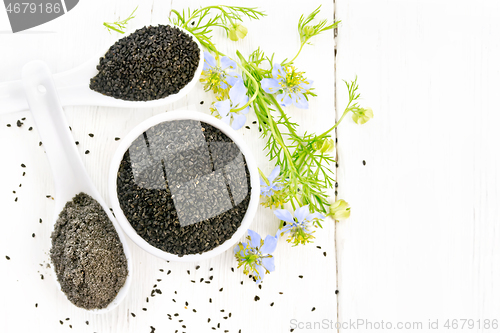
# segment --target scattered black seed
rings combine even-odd
[[[190,270],[187,270],[188,275],[190,275]]]
[[[28,130],[31,131],[33,130],[33,127],[29,127]]]
[[[196,309],[192,309],[194,310],[192,311],[196,313],[197,312]]]
[[[321,246],[316,246],[316,248],[321,249]]]
[[[18,197],[16,197],[14,201],[17,202],[18,201]]]
[[[17,127],[20,127],[24,124],[19,120],[18,119],[16,125],[17,123]]]
[[[364,159],[362,163],[364,164],[362,165],[366,165],[366,161]]]
[[[311,311],[315,311],[316,309],[314,306],[311,310]]]
[[[220,328],[220,323],[218,323],[217,326],[217,328]]]
[[[335,185],[336,188],[338,188],[338,182],[336,182]]]
[[[271,307],[274,306],[274,302],[273,301],[270,305]]]
[[[79,145],[79,141],[75,141],[75,144],[78,145]]]
[[[240,284],[243,285],[243,281],[241,281]]]
[[[283,292],[279,292],[279,294],[283,294]]]
[[[44,278],[43,274],[40,274],[41,280],[45,279]]]
[[[14,190],[13,193],[14,194],[17,192]]]
[[[35,305],[36,309],[38,307],[38,303],[36,303]]]
[[[209,271],[213,271],[213,267],[212,266],[209,270]]]
[[[156,288],[157,286],[157,284],[155,284],[154,283],[153,288]]]
[[[339,290],[335,290],[335,294],[339,294]]]
[[[149,302],[149,298],[147,296],[146,298],[146,302]]]
[[[89,154],[90,152],[91,151],[87,150],[86,149],[85,154]]]
[[[324,251],[323,254],[326,258],[327,254],[326,251],[325,253]]]
[[[89,321],[84,322],[87,324],[85,325],[89,325]],[[136,316],[132,313],[132,314],[134,317]]]
[[[46,195],[46,198],[51,198],[51,195]]]
[[[222,318],[226,320],[229,318],[226,316],[224,317]]]
[[[210,284],[212,282],[208,281],[203,281],[207,284]]]
[[[157,279],[158,282],[161,282],[163,280],[161,279]]]
[[[259,128],[259,132],[262,132],[262,128],[260,126]]]
[[[41,140],[39,143],[39,146],[43,145],[42,144]]]
[[[256,124],[257,122],[258,121],[253,121],[252,124]]]
[[[160,272],[164,272],[164,270],[163,269],[159,269]]]
[[[171,271],[170,269],[167,273],[168,276],[171,272]]]
[[[210,275],[209,280],[213,280],[213,276],[211,276]]]
[[[335,191],[335,196],[339,195],[338,194],[338,191]]]
[[[220,312],[225,312],[225,310],[223,309],[221,309]]]
[[[221,288],[220,287],[219,292],[222,292],[223,290],[223,288]]]
[[[198,265],[194,268],[197,270],[201,267]]]
[[[22,169],[23,168],[26,168],[26,165],[25,164],[21,164]]]
[[[195,283],[195,280],[191,280],[192,283]]]
[[[73,329],[72,328],[72,325],[70,323],[69,328]]]
[[[260,297],[259,296],[255,296],[254,299],[255,301],[259,301],[260,299]]]
[[[298,277],[302,279],[303,277],[303,275],[299,275]]]
[[[69,318],[64,319],[67,321],[68,321],[71,319]]]
[[[11,127],[11,124],[7,124],[7,127]]]
[[[23,172],[22,176],[25,176],[26,172]]]
[[[72,130],[71,126],[70,125],[69,128],[71,132]]]
[[[155,332],[155,328],[152,326],[150,326],[151,330],[151,332],[149,333],[154,333]]]
[[[61,325],[63,325],[63,321],[61,320],[59,321]]]
[[[339,166],[338,162],[337,164],[336,162],[336,168],[340,167]]]
[[[232,313],[229,313],[228,316],[231,317],[232,315]]]
[[[174,299],[171,300],[174,302],[176,302],[176,300]]]
[[[204,278],[201,278],[200,281],[200,283],[204,281]]]
[[[142,308],[143,311],[147,311],[147,308]]]
[[[201,101],[200,104],[204,104],[204,101]]]
[[[179,316],[179,314],[177,313],[175,313],[174,316]]]
[[[207,322],[209,323],[211,320],[211,318],[208,318]]]
[[[234,272],[234,268],[232,267],[231,266],[231,271]]]
[[[88,137],[94,137],[94,134],[92,133],[87,134],[90,136]]]
[[[128,36],[120,39],[106,52],[105,56],[100,58],[99,65],[97,66],[98,74],[90,80],[90,88],[105,95],[124,100],[143,101],[160,99],[178,92],[193,79],[196,70],[199,64],[200,56],[200,49],[190,36],[175,27],[162,25],[145,27],[137,30]]]
[[[87,309],[102,309],[109,305],[125,282],[128,274],[127,263],[122,244],[115,229],[101,205],[94,199],[86,194],[80,193],[67,203],[61,212],[51,235],[52,243],[50,255],[61,289],[72,303],[79,307]]]
[[[210,297],[209,299],[209,303],[212,303],[212,299]]]
[[[35,238],[35,233],[32,233],[32,238]]]
[[[159,294],[162,294],[162,291],[159,289],[155,289],[155,292]]]
[[[246,212],[250,198],[250,181],[248,169],[244,158],[236,144],[219,130],[205,123],[201,123],[206,132],[200,132],[200,122],[189,120],[179,120],[161,123],[150,128],[134,141],[122,159],[116,180],[119,203],[127,219],[138,234],[151,245],[164,251],[180,256],[206,252],[225,242],[236,232]],[[200,137],[206,144],[199,144]]]
[[[245,126],[246,129],[250,129],[250,127],[249,126]]]
[[[6,255],[7,256],[5,256],[7,260],[8,260],[12,259],[10,257]]]

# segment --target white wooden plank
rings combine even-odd
[[[353,79],[357,73],[364,105],[373,107],[375,118],[361,127],[348,120],[338,129],[339,179],[339,197],[345,198],[352,206],[351,218],[337,226],[340,321],[364,319],[374,322],[422,322],[424,331],[428,331],[428,320],[439,320],[439,331],[443,331],[446,319],[497,320],[500,307],[498,281],[500,277],[499,263],[498,198],[498,155],[496,147],[500,138],[497,128],[499,117],[496,94],[500,87],[499,72],[500,35],[499,4],[494,1],[467,2],[463,1],[354,1],[336,0],[337,17],[343,21],[339,29],[337,61],[337,79]],[[339,83],[337,87],[337,107],[340,113],[347,103],[346,88]],[[472,329],[458,329],[453,332],[489,331],[476,321]]]
[[[9,231],[0,234],[0,295],[0,331],[17,331],[21,326],[24,331],[67,332],[71,323],[73,332],[149,332],[152,325],[159,332],[205,332],[221,323],[217,331],[244,332],[284,332],[290,330],[290,320],[311,321],[336,318],[336,275],[333,222],[325,223],[325,228],[316,232],[316,243],[307,246],[292,248],[282,239],[276,253],[276,272],[266,277],[261,290],[237,269],[231,250],[216,258],[195,264],[165,262],[149,255],[130,242],[135,268],[129,295],[118,308],[105,315],[90,315],[72,306],[56,289],[51,280],[52,271],[44,266],[48,261],[50,220],[53,215],[53,200],[44,196],[54,195],[51,174],[35,129],[28,132],[28,126],[34,126],[30,113],[25,112],[0,116],[0,150],[2,154],[0,197],[3,224]],[[0,34],[1,47],[10,51],[0,53],[1,80],[19,79],[21,66],[28,61],[38,59],[46,61],[54,72],[66,70],[80,64],[120,37],[117,33],[108,34],[102,26],[102,22],[126,17],[138,3],[133,1],[107,1],[88,0],[80,2],[68,15],[22,34]],[[162,108],[146,110],[130,110],[96,107],[67,107],[65,111],[74,136],[80,143],[78,147],[91,178],[107,201],[107,183],[110,160],[118,144],[113,138],[125,136],[129,130],[148,117],[166,111]],[[223,3],[256,6],[265,10],[268,16],[259,22],[248,22],[249,33],[245,41],[233,43],[216,34],[216,43],[228,54],[233,55],[237,48],[246,56],[260,45],[266,52],[276,52],[276,59],[294,56],[299,44],[296,26],[300,14],[310,12],[323,2],[322,16],[333,20],[333,3],[316,0],[306,3],[271,2],[258,0],[247,4],[235,1]],[[313,99],[309,110],[289,109],[291,116],[302,125],[302,130],[315,131],[323,130],[334,124],[333,33],[329,32],[313,40],[314,45],[306,48],[296,64],[314,80],[318,97]],[[147,0],[140,3],[136,18],[131,21],[131,29],[151,23],[166,22],[171,2]],[[250,116],[247,124],[252,128],[239,130],[251,148],[261,169],[268,173],[272,168],[263,151],[265,141],[259,138],[258,125],[251,125],[256,116]],[[187,108],[208,113],[212,97],[199,85],[188,96],[165,109],[170,110]],[[263,235],[276,232],[278,222],[270,210],[260,208],[251,227]],[[199,6],[202,1],[173,1],[173,6],[179,9]],[[145,301],[155,283],[163,294]],[[17,128],[14,122],[23,117],[27,118],[23,127]],[[200,283],[201,278],[207,279],[213,275],[212,284]],[[180,313],[171,322],[167,314]],[[4,20],[0,27],[9,29]],[[26,164],[26,170],[20,167],[21,162]],[[260,301],[253,301],[258,294]],[[6,128],[8,122],[14,127]]]

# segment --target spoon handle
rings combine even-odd
[[[90,180],[86,172],[68,125],[56,91],[52,75],[47,65],[41,61],[34,61],[25,65],[22,70],[22,80],[24,91],[36,125],[45,149],[54,178],[56,193],[60,200],[56,200],[56,211],[61,211],[66,201],[71,199],[78,191],[92,191]]]

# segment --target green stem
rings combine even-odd
[[[298,57],[301,52],[303,47],[306,43],[306,41],[304,41],[301,45],[297,53],[293,59],[288,62],[284,65],[285,67],[293,63],[294,60]]]
[[[340,124],[344,117],[348,114],[350,110],[349,109],[349,104],[341,117],[336,123],[335,125],[328,130],[317,137],[317,138],[321,138],[325,136],[333,130]]]
[[[105,22],[102,24],[109,29],[113,30],[119,33],[124,34],[124,31],[119,30],[115,28],[109,24]]]
[[[241,107],[232,110],[233,112],[237,112],[243,110],[251,104],[256,98],[259,92],[259,88],[260,88],[259,84],[256,80],[248,71],[245,67],[238,62],[236,60],[235,62],[241,70],[245,73],[248,78],[250,78],[254,86],[255,90],[254,94],[251,97],[247,103]],[[240,54],[238,50],[236,54]]]

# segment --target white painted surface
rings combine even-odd
[[[447,331],[444,326],[447,319],[458,319],[459,327],[449,332],[499,332],[479,325],[477,320],[500,319],[500,242],[498,201],[500,184],[498,144],[500,140],[498,94],[500,86],[500,3],[495,1],[383,1],[337,0],[337,17],[343,20],[338,32],[337,75],[337,107],[340,111],[346,103],[345,87],[339,81],[359,76],[360,90],[366,104],[374,108],[374,120],[361,127],[348,121],[338,129],[339,194],[353,206],[351,219],[338,225],[336,238],[338,254],[339,288],[339,317],[341,321],[364,319],[373,322],[423,322],[423,330],[410,329],[401,331],[428,332],[428,320],[439,320],[439,332]],[[472,319],[476,323],[470,330],[468,324],[463,328],[461,319]]]
[[[0,149],[1,153],[0,202],[4,232],[0,233],[0,332],[150,332],[153,325],[157,332],[207,332],[221,323],[217,331],[244,332],[287,332],[291,319],[306,320],[336,319],[336,299],[335,232],[333,222],[325,223],[325,228],[316,233],[316,243],[307,246],[292,248],[284,240],[280,241],[276,254],[276,272],[266,277],[261,290],[237,269],[231,250],[213,259],[198,263],[167,263],[148,254],[130,242],[134,268],[130,291],[123,303],[110,313],[102,315],[91,315],[73,306],[57,290],[49,275],[54,273],[45,266],[48,260],[49,219],[54,215],[54,200],[45,196],[54,194],[53,180],[35,128],[29,111],[0,116]],[[138,3],[134,1],[112,1],[82,0],[72,11],[60,18],[24,33],[11,34],[5,12],[0,8],[0,81],[20,79],[22,66],[28,61],[38,59],[45,61],[53,72],[68,70],[82,63],[119,38],[117,33],[108,34],[101,22],[126,17]],[[206,113],[213,98],[198,85],[188,96],[166,108],[144,109],[121,109],[98,107],[66,107],[65,112],[80,153],[91,178],[104,198],[108,198],[107,181],[111,158],[119,143],[114,137],[123,137],[136,125],[153,115],[171,110],[188,108]],[[294,56],[299,45],[296,27],[300,14],[312,12],[322,1],[288,3],[258,0],[246,4],[262,8],[269,15],[259,22],[248,22],[249,33],[244,41],[235,43],[224,39],[221,32],[216,32],[216,42],[225,53],[234,55],[236,48],[246,55],[259,46],[269,53],[276,52],[276,60]],[[289,109],[291,115],[304,129],[320,131],[334,124],[334,54],[333,33],[329,32],[313,40],[314,45],[306,48],[296,64],[314,80],[318,97],[312,100],[310,110]],[[130,30],[152,23],[166,22],[171,2],[147,0],[140,2],[136,17],[130,24]],[[251,115],[247,124],[251,129],[241,129],[240,133],[251,148],[260,168],[268,173],[273,167],[266,159],[257,126],[250,123],[256,118]],[[278,222],[270,210],[260,208],[251,227],[263,235],[276,232]],[[174,1],[172,6],[177,9],[200,6],[201,1]],[[324,2],[323,16],[333,20],[333,3]],[[163,293],[146,302],[155,283]],[[14,123],[24,117],[24,125],[19,129]],[[213,275],[212,283],[199,282],[202,277],[206,280]],[[171,314],[174,319],[169,321],[167,314]],[[253,301],[258,294],[260,301]]]

